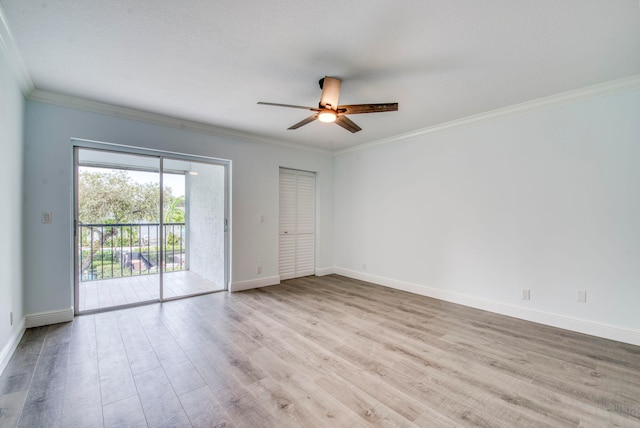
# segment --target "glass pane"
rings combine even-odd
[[[160,211],[159,174],[159,158],[88,149],[78,149],[77,181],[77,260],[78,308],[80,312],[155,300],[159,300],[159,215]]]
[[[221,165],[165,158],[163,162],[164,205],[163,209],[165,250],[164,257],[163,298],[167,299],[221,290],[225,289],[225,167]]]

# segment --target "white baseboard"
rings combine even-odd
[[[280,276],[273,276],[271,277],[261,278],[253,280],[249,280],[236,282],[231,283],[229,291],[234,292],[246,290],[268,286],[275,285],[280,283]]]
[[[523,308],[452,292],[403,281],[388,278],[342,268],[333,268],[336,274],[404,291],[492,312],[563,329],[626,343],[640,346],[640,331],[626,329],[539,311]]]
[[[335,269],[332,267],[327,267],[323,268],[316,268],[315,271],[315,275],[318,276],[323,276],[330,275],[335,273]]]
[[[3,373],[7,365],[19,343],[26,329],[25,326],[25,319],[23,318],[8,342],[2,349],[0,352],[0,376]]]
[[[66,309],[57,311],[45,312],[34,314],[28,315],[24,318],[26,318],[26,328],[36,327],[60,323],[73,321],[74,317],[74,312],[73,307]]]

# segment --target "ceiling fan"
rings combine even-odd
[[[345,116],[348,114],[357,114],[396,111],[398,110],[398,103],[357,104],[351,105],[338,105],[341,82],[338,78],[326,76],[318,82],[322,91],[321,99],[317,108],[294,105],[265,102],[258,102],[258,104],[302,109],[313,111],[315,113],[288,128],[290,130],[297,129],[315,120],[329,123],[334,122],[345,129],[353,133],[360,131],[360,127]]]

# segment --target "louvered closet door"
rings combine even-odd
[[[280,206],[279,273],[282,280],[298,277],[311,275],[315,274],[315,173],[284,169],[280,169]]]
[[[295,244],[296,238],[295,234],[296,226],[296,172],[288,170],[280,169],[279,210],[279,273],[281,280],[295,278]]]

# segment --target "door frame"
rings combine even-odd
[[[231,218],[231,160],[222,159],[206,156],[152,149],[127,145],[72,138],[71,142],[73,158],[73,183],[72,216],[71,220],[73,253],[72,273],[73,277],[74,315],[88,314],[144,305],[190,297],[222,291],[228,291],[231,280],[231,235],[232,231]],[[193,295],[182,296],[165,299],[163,295],[163,273],[160,274],[158,299],[121,305],[79,312],[79,263],[77,251],[78,245],[77,227],[78,211],[78,153],[79,149],[86,149],[152,157],[158,158],[160,167],[159,174],[159,183],[161,190],[163,185],[163,162],[165,158],[178,160],[191,161],[224,167],[224,279],[223,290],[200,293]],[[163,192],[160,190],[160,204],[161,210],[159,214],[159,238],[163,240]],[[160,250],[161,261],[165,259],[161,245]]]

